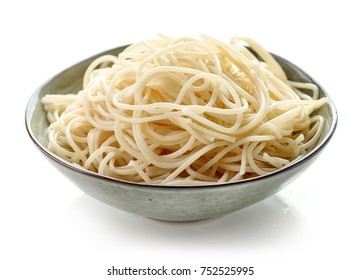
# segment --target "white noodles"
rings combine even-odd
[[[159,39],[133,44],[117,56],[105,55],[95,60],[85,73],[83,89],[76,94],[63,95],[57,94],[46,95],[42,100],[49,117],[49,149],[63,159],[94,172],[123,180],[141,183],[175,185],[211,184],[237,181],[273,172],[283,167],[313,148],[320,137],[324,126],[324,118],[312,113],[326,103],[326,98],[320,98],[318,89],[315,84],[288,81],[283,70],[273,57],[257,43],[247,38],[234,38],[229,45],[207,36],[198,40],[189,38],[172,39],[161,35]],[[257,59],[249,48],[256,52],[261,59]]]

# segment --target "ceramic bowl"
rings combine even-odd
[[[333,135],[337,124],[337,114],[336,109],[330,97],[321,86],[302,70],[288,61],[278,56],[274,56],[284,69],[290,80],[297,81],[312,82],[319,86],[321,96],[329,97],[329,102],[318,111],[326,120],[324,132],[317,145],[302,158],[293,162],[284,168],[274,173],[243,181],[218,185],[183,187],[150,186],[145,184],[137,184],[114,179],[81,169],[65,161],[54,154],[47,149],[48,141],[46,131],[48,124],[45,112],[41,103],[41,98],[48,93],[54,93],[63,94],[71,92],[76,92],[81,88],[83,75],[87,67],[95,58],[105,54],[119,54],[126,46],[101,53],[83,61],[63,71],[39,87],[31,97],[27,105],[25,121],[28,134],[35,144],[54,166],[84,192],[97,199],[117,208],[144,216],[161,220],[174,221],[190,221],[211,218],[233,212],[258,202],[276,193],[290,183],[315,161]]]

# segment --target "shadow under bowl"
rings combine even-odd
[[[83,76],[86,69],[93,60],[104,54],[117,54],[127,47],[123,46],[99,54],[89,58],[63,71],[38,88],[31,97],[26,108],[25,123],[29,135],[35,144],[51,163],[62,173],[78,186],[82,191],[95,198],[117,208],[151,218],[169,221],[191,221],[211,218],[227,214],[238,210],[258,202],[276,193],[290,183],[314,162],[331,138],[334,133],[337,123],[337,114],[335,106],[330,97],[321,86],[302,70],[290,62],[274,54],[275,59],[279,62],[290,80],[295,81],[316,83],[319,88],[321,96],[328,97],[328,103],[316,112],[325,118],[325,127],[322,135],[315,147],[304,156],[285,167],[271,174],[239,182],[220,184],[222,185],[166,187],[168,186],[139,184],[122,181],[97,174],[74,166],[51,152],[47,148],[48,142],[46,130],[49,125],[40,99],[47,94],[57,94],[76,93],[81,89]]]

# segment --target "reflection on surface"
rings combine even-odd
[[[99,202],[85,195],[79,196],[69,210],[72,219],[81,219],[82,225],[92,227],[95,223],[97,231],[100,228],[104,235],[116,243],[118,239],[123,241],[127,237],[131,240],[141,240],[143,244],[166,244],[180,246],[186,245],[207,246],[210,242],[213,247],[220,247],[237,248],[255,244],[261,245],[272,244],[275,242],[293,242],[297,237],[301,229],[299,216],[296,212],[295,208],[286,197],[282,191],[281,193],[242,210],[218,218],[193,222],[167,222],[150,219],[121,211]]]

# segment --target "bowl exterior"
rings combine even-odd
[[[300,159],[279,171],[268,175],[236,183],[208,186],[182,187],[151,186],[135,184],[101,176],[77,167],[68,163],[47,150],[47,130],[48,124],[45,112],[41,103],[41,98],[48,93],[57,93],[61,94],[78,91],[81,87],[83,74],[90,63],[99,56],[105,54],[116,54],[122,51],[126,45],[97,55],[87,59],[65,70],[41,86],[32,96],[26,109],[25,122],[29,135],[35,144],[58,170],[67,177],[84,192],[97,199],[117,208],[151,218],[170,221],[190,221],[211,218],[233,212],[258,202],[276,193],[290,183],[314,162],[331,138],[335,130],[337,122],[337,115],[335,107],[331,100],[324,90],[319,86],[321,95],[329,98],[329,104],[318,112],[326,118],[325,132],[317,147]],[[275,56],[291,80],[317,83],[303,71],[291,63],[279,57]]]

